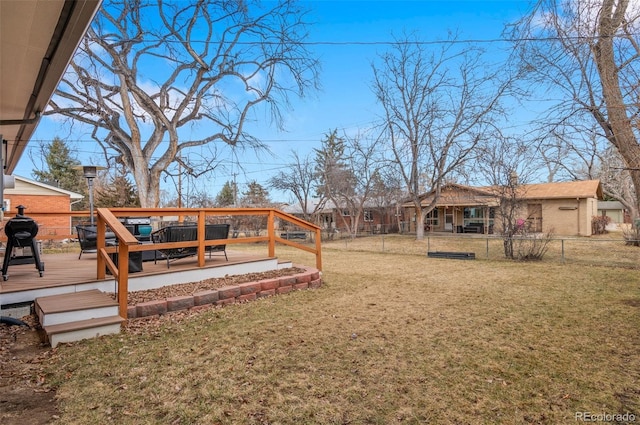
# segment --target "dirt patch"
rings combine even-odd
[[[0,324],[0,422],[4,425],[15,425],[28,423],[36,425],[49,423],[57,417],[58,410],[55,400],[55,391],[46,382],[42,370],[41,363],[52,354],[51,348],[43,344],[37,328],[35,316],[27,316],[22,319],[29,327]]]

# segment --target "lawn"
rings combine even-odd
[[[519,263],[488,259],[472,261],[427,259],[423,243],[400,237],[392,242],[406,245],[391,252],[356,250],[341,241],[323,246],[324,287],[186,315],[165,317],[148,323],[140,322],[122,334],[59,347],[48,366],[47,380],[57,385],[61,410],[59,424],[109,423],[132,424],[308,424],[378,424],[411,423],[462,424],[575,423],[577,411],[594,414],[632,414],[640,421],[640,272],[635,269],[552,262]],[[313,266],[313,257],[286,247],[278,247],[277,255]]]

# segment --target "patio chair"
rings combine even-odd
[[[96,226],[84,225],[78,225],[76,227],[81,250],[79,256],[79,260],[83,252],[97,252],[97,230]],[[117,244],[116,239],[114,234],[110,232],[106,232],[105,237],[105,241],[107,246],[113,246]]]
[[[230,229],[230,224],[210,224],[205,226],[205,239],[208,240],[223,239],[227,239],[229,235]],[[206,251],[209,252],[210,259],[213,252],[222,252],[224,255],[226,260],[229,261],[226,252],[226,243],[221,245],[206,246]]]

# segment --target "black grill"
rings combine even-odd
[[[149,232],[141,232],[140,229],[141,225],[146,227],[151,225],[151,221],[150,217],[125,217],[120,219],[123,225],[128,228],[131,233],[135,236],[139,236],[142,233],[148,236]]]
[[[3,281],[8,279],[8,268],[11,265],[26,264],[35,264],[41,278],[44,272],[44,263],[41,261],[35,238],[38,232],[38,225],[33,219],[24,215],[24,206],[20,205],[18,207],[18,214],[7,222],[4,228],[4,231],[8,238],[5,253],[2,270]],[[26,247],[30,248],[30,255],[24,255],[15,256],[13,250],[17,248],[24,248]]]

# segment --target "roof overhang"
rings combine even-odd
[[[0,0],[0,134],[7,143],[2,152],[5,165],[4,174],[11,174],[19,161],[39,121],[40,113],[43,112],[65,71],[73,55],[103,0]]]

